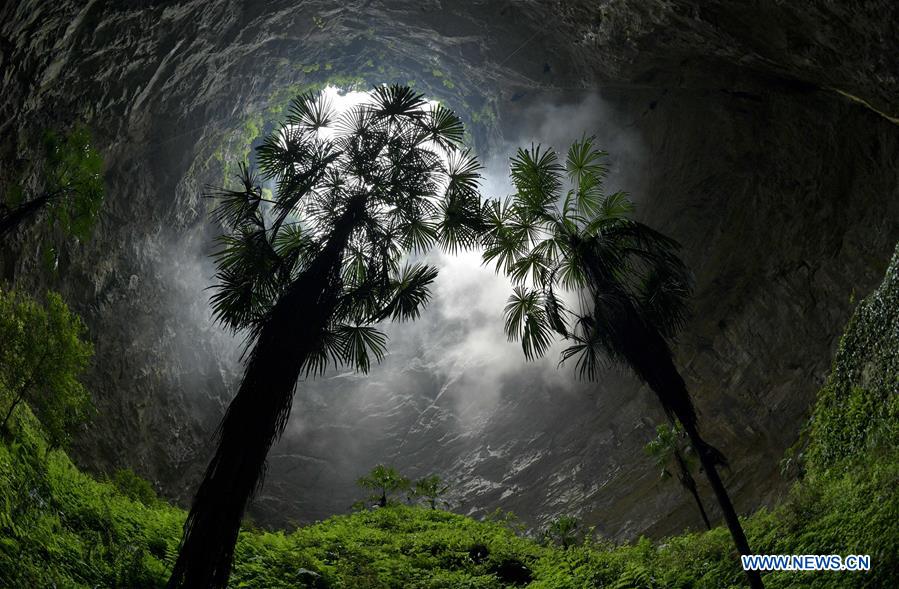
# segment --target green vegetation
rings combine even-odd
[[[77,471],[60,447],[85,407],[86,392],[76,379],[91,355],[82,326],[57,295],[49,294],[45,308],[16,293],[0,293],[2,401],[9,417],[6,437],[0,445],[0,587],[162,587],[173,564],[185,513],[157,499],[153,487],[129,471],[120,470],[104,483]],[[587,536],[582,541],[573,518],[560,518],[547,527],[548,546],[521,536],[519,528],[506,521],[477,521],[433,508],[445,486],[431,477],[414,485],[414,496],[425,498],[427,509],[388,503],[387,508],[341,516],[288,533],[245,530],[239,535],[230,587],[507,587],[530,580],[529,587],[739,587],[742,578],[725,529],[618,546]],[[868,573],[772,573],[765,576],[768,587],[797,588],[891,587],[899,585],[899,451],[896,446],[899,351],[899,250],[880,289],[858,304],[806,432],[805,475],[777,509],[757,513],[743,522],[748,537],[759,553],[870,553],[874,569]],[[25,386],[40,377],[41,387]]]
[[[340,516],[288,533],[242,531],[237,545],[230,587],[432,588],[509,587],[496,574],[518,561],[532,571],[531,589],[560,589],[588,587],[689,588],[740,587],[742,572],[736,567],[727,531],[719,527],[704,534],[689,534],[654,543],[644,540],[623,547],[592,540],[563,549],[524,538],[500,522],[482,522],[440,510],[397,505]],[[60,450],[36,452],[21,445],[0,445],[0,488],[6,509],[0,516],[0,587],[163,587],[175,554],[185,513],[157,501],[149,506],[124,496],[114,484],[98,482],[77,471]],[[832,589],[897,586],[899,525],[894,518],[899,504],[895,487],[899,469],[893,464],[861,465],[840,475],[797,485],[785,503],[773,512],[761,512],[745,521],[747,533],[760,550],[773,553],[871,553],[873,569],[870,573],[773,573],[765,576],[769,587]]]
[[[52,131],[46,132],[44,138],[44,156],[40,173],[41,180],[33,191],[29,191],[18,182],[7,188],[6,193],[0,201],[0,240],[45,210],[48,212],[53,223],[65,235],[71,235],[83,241],[88,238],[98,215],[104,196],[104,188],[102,172],[103,160],[93,145],[89,131],[84,126],[77,126],[63,137]]]
[[[301,95],[293,101],[284,124],[275,129],[255,151],[260,177],[244,163],[237,189],[221,188],[209,194],[219,202],[213,217],[225,229],[214,257],[217,269],[212,300],[213,315],[224,325],[247,336],[246,368],[238,390],[221,423],[217,448],[191,506],[179,555],[170,580],[171,587],[223,587],[227,584],[235,545],[246,506],[259,484],[269,449],[284,430],[298,378],[322,373],[330,365],[345,365],[363,372],[386,354],[386,335],[374,326],[384,321],[415,320],[429,300],[436,269],[422,263],[402,264],[408,254],[426,252],[438,245],[449,251],[475,243],[480,220],[477,161],[460,146],[464,128],[456,114],[440,105],[431,107],[422,96],[403,86],[380,86],[371,91],[368,102],[343,114],[335,113],[323,93]],[[277,185],[272,202],[262,203],[261,179]],[[324,139],[318,131],[333,128],[336,137]]]
[[[691,496],[696,504],[705,527],[710,530],[711,525],[692,474],[695,460],[690,447],[685,443],[683,430],[677,425],[659,425],[656,430],[657,436],[644,447],[646,453],[654,459],[656,466],[660,468],[660,477],[664,479],[673,477],[671,470],[675,472],[679,483]]]
[[[341,588],[514,588],[514,580],[530,574],[530,589],[578,589],[588,587],[715,589],[740,586],[743,580],[726,529],[681,535],[653,543],[646,539],[618,546],[587,536],[564,549],[531,541],[507,516],[481,522],[445,511],[399,505],[338,516],[288,533],[245,529],[239,536],[230,587],[277,588],[316,587]],[[899,347],[891,344],[899,318],[899,306],[889,303],[899,297],[899,249],[883,285],[860,304],[849,325],[809,426],[807,473],[776,509],[761,511],[743,521],[747,535],[759,552],[773,554],[871,554],[872,570],[866,573],[766,573],[766,586],[776,589],[849,589],[899,587],[899,449],[883,433],[896,425],[888,410],[896,398],[877,391],[863,393],[869,385],[894,382]],[[116,474],[110,482],[99,482],[75,468],[61,449],[51,449],[39,422],[26,405],[16,413],[13,437],[0,442],[0,587],[162,587],[174,560],[185,512],[153,498],[133,474]],[[842,432],[844,417],[834,406],[834,390],[881,399],[881,405],[874,405],[865,429],[870,434],[855,453],[831,451],[827,462],[818,457],[832,438],[832,432]],[[851,414],[851,402],[842,407]]]
[[[424,500],[431,510],[436,509],[440,506],[449,507],[449,502],[442,498],[446,494],[449,489],[449,485],[445,484],[439,475],[432,475],[415,481],[410,492],[410,499],[415,500],[419,499]]]
[[[544,541],[554,544],[562,548],[566,549],[580,543],[582,539],[579,520],[572,516],[562,516],[550,522],[543,532],[543,537]]]
[[[572,143],[563,166],[554,150],[539,146],[519,150],[511,160],[511,179],[516,193],[504,199],[492,201],[485,207],[488,227],[483,262],[493,264],[516,284],[504,310],[506,335],[510,341],[520,341],[526,359],[543,356],[557,337],[570,345],[561,352],[561,364],[573,358],[578,375],[592,381],[598,379],[603,362],[611,361],[629,370],[651,389],[668,417],[680,423],[700,461],[740,555],[753,554],[729,496],[718,473],[718,466],[726,463],[723,455],[702,437],[692,398],[674,360],[671,346],[683,323],[692,286],[690,274],[680,257],[678,243],[632,218],[633,206],[625,192],[606,193],[603,184],[608,172],[605,162],[607,153],[596,148],[594,136]],[[753,589],[763,589],[763,582],[756,571],[745,572]],[[565,293],[573,302],[565,303]]]
[[[410,480],[402,475],[392,467],[381,465],[376,465],[369,474],[362,477],[357,480],[357,485],[364,489],[375,491],[376,492],[368,497],[368,501],[376,501],[379,507],[385,507],[392,503],[396,503],[390,497],[399,492],[404,491],[409,489],[411,484]]]
[[[0,587],[126,587],[131,588],[162,587],[168,555],[175,551],[184,515],[182,511],[157,501],[148,506],[128,498],[112,483],[99,482],[76,470],[62,449],[51,449],[44,439],[41,425],[26,406],[17,415],[16,440],[0,445]]]
[[[884,285],[876,292],[859,303],[841,341],[839,351],[833,363],[831,376],[822,390],[807,432],[809,439],[807,462],[812,472],[841,466],[854,457],[885,451],[899,443],[899,312],[899,262],[896,255],[887,269]]]
[[[44,307],[30,298],[15,292],[0,290],[0,405],[2,409],[0,427],[6,432],[15,413],[27,404],[40,419],[47,439],[51,445],[60,446],[66,443],[73,428],[85,420],[91,407],[90,396],[79,380],[93,353],[92,345],[84,340],[85,328],[79,317],[71,313],[58,293],[47,293],[47,303]]]

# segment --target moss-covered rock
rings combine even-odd
[[[839,350],[834,360],[831,374],[821,392],[809,426],[808,466],[812,474],[876,450],[896,447],[899,442],[899,248],[897,248],[881,285],[858,305],[841,340]]]

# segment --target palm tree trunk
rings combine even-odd
[[[701,438],[695,423],[683,423],[684,428],[691,442],[699,457],[708,480],[714,492],[735,545],[740,555],[747,555],[752,553],[736,512],[717,470],[717,461],[711,447]],[[752,589],[763,589],[764,587],[759,571],[745,571]]]
[[[274,306],[263,324],[249,358],[239,390],[229,407],[218,430],[219,444],[195,497],[187,520],[179,554],[167,587],[176,588],[218,589],[226,587],[233,559],[233,553],[246,507],[263,478],[267,453],[283,431],[290,413],[295,386],[306,361],[317,349],[336,307],[338,293],[335,284],[339,274],[342,252],[356,223],[358,210],[353,206],[337,223],[326,245],[313,264],[291,285]]]
[[[696,485],[695,481],[689,471],[688,465],[679,452],[675,451],[675,456],[681,471],[680,478],[682,485],[693,497],[705,526],[708,531],[712,528]]]
[[[670,347],[661,335],[647,326],[638,316],[634,310],[625,313],[626,318],[618,341],[619,347],[630,366],[637,374],[654,392],[668,415],[674,415],[681,423],[698,456],[718,502],[736,548],[741,555],[752,554],[747,540],[734,507],[717,471],[717,465],[721,459],[720,453],[700,436],[697,425],[697,415],[685,383],[674,363]],[[745,571],[751,589],[765,589],[759,571]]]
[[[17,406],[24,398],[24,391],[19,394],[13,402],[6,414],[2,423],[2,426],[0,426],[0,429],[6,431],[8,422],[12,415],[14,410]]]
[[[698,509],[700,513],[702,519],[707,530],[711,530],[712,526],[711,525],[703,504],[696,487],[694,483],[694,485],[690,486],[689,491],[693,497],[696,503]]]
[[[21,387],[15,399],[6,414],[0,427],[5,431],[12,414],[17,405],[23,401],[26,395],[34,384],[37,377],[43,370],[43,365],[49,354],[49,350],[45,349],[37,363],[33,368],[28,379]]]
[[[48,193],[27,202],[17,207],[4,212],[0,217],[0,238],[11,232],[30,217],[36,214],[40,209],[53,200],[61,195],[56,191],[55,193]]]

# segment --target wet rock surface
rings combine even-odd
[[[96,365],[89,380],[100,412],[78,439],[79,463],[99,472],[129,465],[174,499],[186,504],[211,450],[210,437],[239,377],[239,343],[210,324],[204,290],[212,270],[205,258],[216,229],[208,224],[202,186],[223,177],[216,153],[235,158],[248,147],[231,133],[285,88],[333,76],[361,76],[368,81],[416,81],[416,87],[458,108],[473,124],[475,138],[484,155],[498,157],[547,116],[546,104],[597,102],[588,130],[611,142],[615,179],[634,194],[642,217],[681,241],[698,281],[694,313],[677,349],[678,359],[696,399],[706,436],[732,459],[728,482],[741,512],[772,502],[787,486],[779,473],[779,459],[798,434],[853,303],[878,282],[899,235],[899,97],[896,67],[896,5],[885,1],[860,5],[718,2],[290,2],[121,2],[8,2],[0,10],[0,180],[8,182],[23,159],[34,159],[41,131],[80,120],[91,126],[107,162],[108,197],[93,240],[60,247],[58,272],[46,272],[41,261],[47,232],[34,227],[0,254],[1,274],[30,289],[56,288],[84,316],[96,345]],[[692,506],[675,485],[661,482],[641,450],[661,416],[648,391],[628,376],[612,372],[597,385],[578,384],[552,373],[554,362],[507,372],[491,394],[472,404],[471,381],[428,365],[435,353],[403,339],[396,352],[370,379],[342,375],[300,385],[291,429],[272,453],[265,486],[251,510],[256,520],[273,526],[316,519],[344,510],[359,496],[351,482],[375,463],[386,460],[413,476],[437,472],[452,482],[454,509],[474,513],[511,508],[533,526],[562,513],[579,514],[608,535],[662,534],[698,525]]]

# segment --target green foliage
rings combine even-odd
[[[742,587],[745,581],[725,528],[671,537],[654,543],[644,538],[624,546],[592,540],[563,549],[524,538],[513,514],[498,511],[482,521],[440,510],[399,505],[339,516],[292,531],[272,533],[246,529],[240,535],[230,587],[278,588],[500,588],[516,586],[506,573],[516,562],[530,573],[529,589],[580,589],[589,587],[711,589]],[[113,481],[99,482],[78,470],[61,449],[51,449],[35,416],[26,405],[19,411],[15,439],[0,440],[0,587],[163,587],[177,548],[185,512],[144,494],[149,486],[131,473],[113,476]],[[821,395],[809,434],[809,473],[774,510],[762,510],[743,521],[751,545],[764,554],[871,554],[871,572],[777,572],[764,575],[768,589],[855,589],[899,586],[899,446],[866,441],[895,426],[893,413],[874,403],[862,430],[867,432],[855,453],[825,452],[828,442],[844,443],[840,429],[820,422],[854,410],[852,405],[836,402],[829,387],[845,384],[847,393],[881,377],[894,358],[888,349],[877,355],[853,354],[856,345],[874,345],[895,323],[899,306],[878,307],[880,301],[889,302],[896,281],[891,273],[882,287],[864,301],[850,324],[834,366],[838,366]],[[400,480],[386,469],[372,479],[380,482]],[[841,381],[839,374],[856,375],[860,380]],[[892,396],[876,397],[889,409]],[[8,311],[10,295],[0,298]]]
[[[334,280],[329,280],[327,297],[335,299],[319,349],[303,360],[305,373],[321,373],[329,363],[347,364],[365,372],[386,353],[386,336],[373,326],[383,320],[414,320],[428,300],[437,269],[423,264],[401,266],[400,261],[406,253],[421,253],[438,244],[449,250],[474,244],[480,207],[477,185],[479,164],[468,152],[459,148],[464,128],[457,116],[443,106],[430,106],[422,95],[402,86],[379,86],[370,92],[370,101],[345,113],[335,113],[325,94],[305,93],[292,101],[284,123],[267,136],[255,152],[260,175],[277,186],[270,201],[264,201],[260,177],[242,164],[239,187],[216,189],[211,195],[220,202],[213,215],[226,229],[215,257],[218,269],[212,302],[214,315],[234,331],[247,330],[252,341],[273,306],[306,271],[334,258]],[[326,139],[319,131],[330,128],[337,135]]]
[[[660,478],[669,478],[676,474],[680,478],[690,477],[690,473],[696,466],[697,460],[680,423],[674,425],[661,424],[656,427],[656,437],[644,446],[644,452],[654,460],[656,465],[660,470]]]
[[[441,504],[447,506],[448,502],[442,499],[449,489],[449,485],[445,484],[439,475],[432,475],[415,481],[410,493],[410,499],[423,499],[431,509],[435,509]]]
[[[111,478],[112,482],[123,495],[146,506],[153,506],[157,501],[157,497],[152,485],[129,469],[120,469],[115,472]]]
[[[19,429],[15,441],[0,444],[0,587],[132,587],[137,588],[162,587],[165,579],[165,563],[177,546],[178,536],[184,517],[182,511],[159,502],[149,507],[126,497],[114,484],[99,482],[78,471],[61,449],[51,449],[44,438],[40,424],[26,407],[21,413]]]
[[[56,132],[48,131],[44,134],[43,145],[44,149],[43,160],[36,169],[41,179],[35,182],[31,190],[26,190],[22,182],[36,172],[29,167],[13,171],[13,179],[0,200],[0,238],[11,233],[43,211],[47,212],[52,225],[64,236],[73,236],[83,241],[88,238],[98,215],[104,196],[104,188],[102,172],[103,161],[99,153],[92,145],[90,134],[84,126],[78,126],[61,138]],[[52,249],[48,246],[44,248],[45,255]]]
[[[369,500],[377,501],[379,505],[383,507],[389,504],[393,494],[407,490],[410,486],[410,480],[402,475],[395,469],[391,467],[380,464],[371,469],[370,473],[358,479],[357,484],[360,488],[376,491],[376,493],[370,496]]]
[[[51,292],[47,294],[47,304],[42,306],[32,299],[14,291],[0,291],[0,398],[3,426],[9,428],[14,412],[26,402],[38,417],[51,445],[62,445],[66,443],[73,428],[87,419],[91,406],[90,395],[79,380],[93,353],[92,345],[85,340],[85,328],[79,317],[69,311],[59,294]]]
[[[566,549],[578,543],[580,539],[580,523],[577,517],[570,516],[562,516],[550,522],[543,532],[543,536],[546,541]]]
[[[660,469],[660,478],[668,478],[672,476],[669,468],[675,453],[682,447],[678,440],[678,433],[675,428],[664,424],[659,424],[656,429],[656,437],[644,446],[644,451],[651,457]]]
[[[645,539],[619,547],[602,541],[571,545],[566,549],[543,546],[514,532],[504,521],[481,521],[448,512],[400,505],[339,516],[287,533],[243,530],[238,543],[230,587],[431,588],[483,587],[496,589],[515,586],[498,578],[504,562],[519,561],[533,573],[530,589],[579,589],[585,587],[644,587],[714,589],[742,586],[743,580],[726,529],[674,537],[655,543]],[[176,550],[184,513],[159,501],[148,506],[125,496],[115,484],[97,482],[74,468],[61,450],[51,451],[35,441],[0,444],[0,587],[162,587]],[[771,589],[843,589],[898,586],[899,580],[899,497],[894,486],[899,472],[897,453],[875,464],[861,464],[845,472],[797,485],[784,504],[771,512],[763,511],[744,521],[750,539],[763,553],[871,553],[873,569],[868,573],[773,573],[764,578]],[[24,428],[29,437],[38,429]]]
[[[82,240],[88,238],[95,222],[104,197],[103,169],[103,158],[93,146],[89,131],[83,126],[77,126],[62,138],[52,131],[45,132],[44,143],[47,162],[46,175],[46,191],[52,194],[59,194],[64,197],[52,202],[51,213],[64,231]]]
[[[899,438],[899,312],[899,248],[897,248],[882,285],[858,305],[843,336],[827,382],[820,395],[808,428],[810,442],[807,452],[807,465],[813,473],[878,449],[895,447]]]
[[[607,193],[602,185],[607,174],[606,153],[595,146],[595,137],[586,137],[572,144],[563,165],[554,150],[537,146],[519,150],[510,163],[510,176],[516,192],[503,200],[490,201],[484,209],[487,227],[483,259],[516,283],[504,311],[506,334],[510,341],[520,341],[527,360],[542,356],[557,336],[571,345],[561,353],[562,362],[574,358],[579,375],[594,380],[605,357],[634,365],[634,356],[627,357],[624,333],[636,338],[632,325],[644,325],[653,335],[671,339],[683,322],[691,282],[689,272],[677,254],[678,244],[632,218],[633,206],[624,192]],[[578,301],[569,307],[562,299],[565,292]]]

